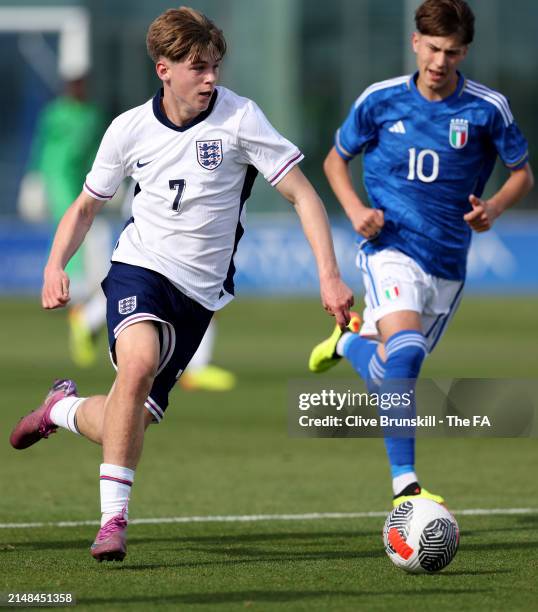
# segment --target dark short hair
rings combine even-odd
[[[415,15],[416,28],[420,34],[440,37],[456,35],[460,38],[462,44],[468,45],[472,42],[474,35],[474,24],[475,18],[473,13],[468,4],[463,0],[426,0],[417,9]]]
[[[187,59],[198,60],[207,53],[214,60],[221,60],[226,51],[226,42],[222,31],[210,20],[197,10],[187,7],[180,7],[176,9],[169,9],[154,20],[148,30],[146,41],[148,53],[154,62],[158,61],[161,56],[175,62]]]

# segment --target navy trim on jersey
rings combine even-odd
[[[176,131],[183,132],[203,121],[211,114],[217,99],[218,93],[217,89],[215,89],[207,109],[198,115],[189,123],[182,126],[178,126],[169,120],[167,116],[164,113],[161,107],[161,100],[164,94],[164,89],[160,87],[153,99],[153,111],[157,120],[167,127]]]
[[[118,238],[113,249],[113,253],[118,248],[121,237],[126,227],[132,223],[134,223],[134,216],[131,216],[130,218],[126,220]]]
[[[240,201],[238,221],[235,236],[234,247],[226,279],[223,284],[223,290],[231,295],[235,295],[234,275],[236,270],[234,262],[234,258],[237,248],[239,242],[244,233],[244,229],[241,223],[241,215],[245,202],[250,196],[258,171],[254,166],[249,165],[247,169],[243,186],[240,197]]]

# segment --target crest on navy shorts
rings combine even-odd
[[[210,140],[196,141],[197,159],[200,165],[207,170],[215,170],[221,163],[223,158],[222,147],[222,140]]]
[[[137,296],[130,296],[132,297],[125,298],[118,301],[118,310],[121,315],[129,314],[136,310],[137,304]]]
[[[450,124],[449,137],[449,141],[451,146],[456,149],[460,149],[464,147],[467,143],[468,139],[468,120],[464,119],[451,119]]]

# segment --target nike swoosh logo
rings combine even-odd
[[[141,168],[147,165],[153,161],[154,160],[147,161],[149,162],[141,163],[138,159],[136,166],[139,168]]]

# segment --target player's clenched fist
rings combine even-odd
[[[497,216],[492,206],[488,204],[488,202],[470,194],[469,199],[473,209],[463,217],[467,224],[475,231],[479,233],[481,232],[488,231],[492,226],[494,221]]]
[[[47,267],[44,272],[44,281],[42,291],[42,306],[46,309],[52,309],[65,306],[70,301],[69,290],[69,278],[63,269],[51,269]]]
[[[384,224],[384,215],[383,211],[377,209],[362,207],[353,215],[352,222],[355,231],[368,239],[373,238],[379,234]]]

